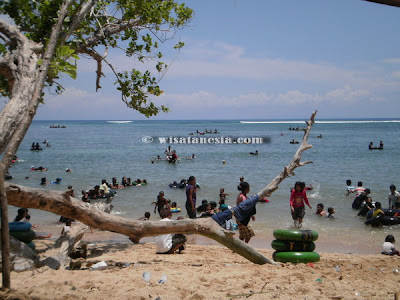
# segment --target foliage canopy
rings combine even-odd
[[[115,74],[117,89],[121,92],[122,100],[130,107],[149,117],[157,114],[160,110],[169,111],[165,106],[157,107],[148,97],[153,96],[159,96],[162,92],[158,84],[159,80],[166,71],[168,66],[161,60],[163,56],[159,44],[174,38],[175,32],[187,25],[192,16],[192,10],[183,4],[173,0],[24,0],[5,0],[0,2],[0,14],[4,15],[11,19],[18,28],[28,39],[43,46],[42,56],[49,41],[53,26],[57,22],[61,8],[67,6],[68,12],[62,23],[61,33],[57,41],[57,47],[48,70],[46,80],[46,86],[58,93],[62,92],[63,88],[57,81],[63,73],[75,80],[78,71],[76,61],[81,56],[89,57],[97,62],[97,71],[96,90],[100,88],[100,78],[104,75],[102,71],[103,65],[108,65]],[[107,58],[110,49],[117,49],[123,52],[126,56],[143,63],[152,60],[156,63],[157,78],[149,70],[143,71],[136,69],[126,72],[118,72]],[[16,43],[0,29],[0,59],[10,57],[17,47]],[[7,98],[12,98],[12,91],[10,83],[10,77],[4,76],[0,65],[0,93]],[[174,49],[180,49],[184,44],[178,41],[175,45]],[[37,62],[39,68],[42,59]]]

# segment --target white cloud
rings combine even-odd
[[[187,108],[206,110],[217,108],[225,109],[233,107],[239,109],[245,107],[252,107],[267,108],[273,106],[279,106],[287,108],[297,105],[309,105],[316,106],[330,104],[352,104],[361,103],[365,104],[369,102],[380,100],[374,96],[372,92],[367,90],[353,89],[348,86],[323,93],[307,93],[297,90],[291,90],[276,94],[268,94],[264,92],[256,93],[241,94],[231,97],[223,95],[220,96],[216,94],[204,91],[200,91],[190,94],[165,94],[154,101],[169,106],[172,110],[176,109]]]
[[[400,64],[400,58],[389,58],[391,59],[387,59],[383,60],[384,63],[391,64]]]
[[[214,78],[228,81],[232,79],[255,80],[261,83],[265,82],[278,81],[282,83],[286,81],[305,82],[309,84],[315,84],[317,90],[319,85],[324,85],[333,89],[339,86],[350,85],[362,90],[365,86],[384,89],[389,85],[399,86],[399,74],[389,72],[381,66],[370,64],[360,64],[352,67],[344,68],[329,62],[316,62],[275,57],[257,57],[253,55],[249,55],[244,47],[217,41],[204,40],[191,43],[189,47],[185,47],[175,60],[173,56],[165,62],[171,66],[165,77],[171,80],[183,78],[200,80]],[[129,70],[133,68],[141,70],[154,70],[155,61],[149,61],[144,64],[139,62],[133,57],[126,57],[119,52],[110,53],[108,59],[115,67],[117,71]],[[79,63],[85,71],[94,71],[96,66],[83,58]],[[102,71],[111,77],[111,70],[105,65]],[[400,62],[400,58],[392,58],[384,62]]]

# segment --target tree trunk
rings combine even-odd
[[[3,181],[0,192],[4,190],[4,175],[8,169],[11,158],[16,152],[32,121],[38,106],[51,61],[53,57],[62,28],[63,23],[69,8],[72,4],[72,0],[65,0],[59,12],[59,16],[57,21],[53,27],[47,46],[46,50],[43,55],[43,47],[27,38],[16,26],[5,23],[0,20],[0,26],[1,32],[17,45],[16,50],[7,54],[8,62],[6,62],[7,72],[11,72],[11,77],[13,81],[10,100],[0,114],[0,153],[6,152],[3,157],[0,167]],[[1,233],[2,243],[2,260],[6,263],[3,265],[2,276],[3,288],[11,288],[9,256],[9,238],[7,238],[8,232],[8,214],[7,199],[4,192],[2,196],[0,193],[0,202],[2,221],[2,229]],[[43,62],[38,66],[39,55]]]
[[[11,284],[10,277],[11,264],[10,257],[10,240],[8,222],[8,211],[6,193],[4,182],[5,174],[1,167],[0,169],[0,197],[1,219],[1,236],[2,266],[2,286],[5,288],[10,288]]]

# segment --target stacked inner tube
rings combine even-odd
[[[31,248],[34,250],[35,249],[35,245],[33,241],[32,241],[35,237],[36,236],[35,232],[31,230],[32,225],[28,222],[9,222],[9,230],[10,236],[11,236],[26,244]]]
[[[298,263],[302,263],[317,262],[321,259],[318,253],[314,252],[315,246],[314,241],[318,240],[318,232],[311,230],[286,230],[278,229],[273,232],[273,234],[276,240],[272,241],[271,245],[274,250],[277,250],[273,254],[274,261],[285,262]]]

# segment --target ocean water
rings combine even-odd
[[[111,182],[111,177],[116,177],[120,183],[122,176],[147,180],[149,185],[118,190],[113,202],[115,213],[127,218],[137,219],[147,211],[151,211],[153,220],[158,218],[153,215],[154,202],[159,191],[164,190],[166,198],[177,203],[183,210],[179,215],[185,215],[185,194],[183,190],[169,188],[169,183],[194,175],[200,185],[197,198],[199,202],[203,199],[218,201],[219,188],[223,187],[228,194],[227,203],[234,206],[238,193],[237,186],[241,175],[251,186],[251,193],[256,193],[269,183],[290,161],[299,145],[288,143],[293,139],[302,141],[303,131],[288,131],[289,127],[305,127],[304,120],[273,120],[259,121],[239,120],[217,121],[139,121],[123,122],[110,120],[106,121],[34,121],[21,145],[17,155],[19,160],[9,171],[14,177],[10,182],[39,188],[40,178],[45,176],[48,182],[62,176],[61,185],[49,184],[43,188],[51,190],[65,190],[69,184],[74,187],[77,197],[81,190],[88,189],[100,183],[103,178]],[[379,201],[386,207],[390,184],[395,184],[400,188],[399,172],[400,166],[400,119],[382,120],[317,120],[310,134],[309,143],[314,147],[304,152],[302,160],[310,160],[314,163],[296,169],[294,177],[287,178],[269,198],[270,203],[258,203],[256,221],[252,225],[259,239],[254,239],[259,247],[269,248],[273,230],[279,228],[289,228],[292,224],[289,205],[290,189],[296,181],[303,181],[315,187],[308,194],[313,210],[306,209],[304,228],[317,230],[320,235],[316,250],[333,252],[378,253],[386,235],[391,234],[400,240],[400,225],[378,228],[367,227],[351,207],[354,196],[346,196],[346,179],[352,179],[353,185],[362,180],[365,187],[370,188],[373,201]],[[180,157],[196,155],[194,160],[183,159],[177,164],[169,164],[164,161],[150,162],[159,155],[163,156],[168,144],[160,144],[156,137],[190,137],[188,133],[217,129],[221,134],[209,134],[204,137],[268,137],[271,142],[262,144],[170,144]],[[32,222],[47,225],[55,224],[59,217],[51,213],[31,209]],[[319,217],[314,214],[317,203],[323,203],[325,208],[334,207],[336,211],[336,219],[332,220]],[[367,146],[372,140],[377,146],[382,139],[384,143],[384,151],[370,151]],[[30,172],[31,166],[43,166],[49,168],[47,172]],[[30,151],[31,142],[39,142],[44,151]],[[155,138],[153,143],[143,142],[144,135]],[[17,208],[10,206],[10,219],[14,218]],[[67,126],[65,128],[48,128],[55,123]],[[42,140],[48,140],[52,147],[45,147]],[[258,156],[249,155],[256,150],[260,152]],[[66,168],[72,169],[73,173],[65,173]],[[322,139],[315,137],[320,134],[324,135]]]

